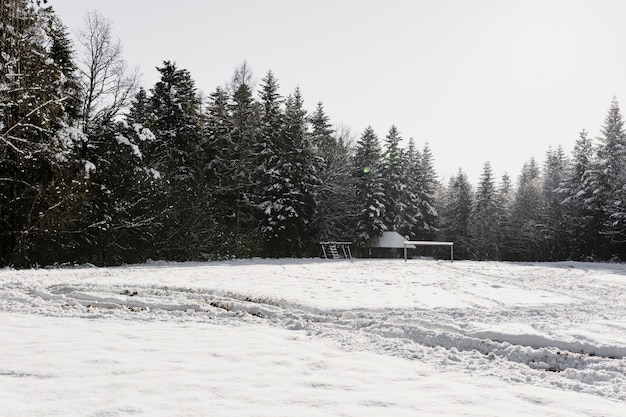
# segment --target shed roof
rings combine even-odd
[[[382,236],[377,237],[372,239],[371,244],[371,248],[404,248],[404,243],[407,239],[398,233],[394,231],[386,231],[388,232],[383,232]]]

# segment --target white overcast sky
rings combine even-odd
[[[626,110],[626,0],[312,0],[48,0],[73,34],[83,26],[86,12],[96,10],[112,20],[114,36],[122,40],[128,64],[141,66],[143,85],[149,90],[159,78],[155,68],[167,59],[190,71],[199,89],[207,94],[229,81],[236,67],[247,60],[259,82],[270,68],[279,80],[283,97],[299,85],[308,111],[320,100],[334,123],[349,127],[357,136],[370,124],[382,141],[394,123],[405,139],[413,137],[420,148],[427,141],[432,149],[438,174],[445,181],[461,167],[475,184],[486,161],[491,163],[497,176],[506,172],[516,180],[524,162],[533,157],[542,162],[548,147],[561,145],[569,155],[582,128],[596,138],[614,96]]]

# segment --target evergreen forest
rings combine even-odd
[[[437,178],[434,158],[427,143],[419,146],[394,126],[380,135],[369,127],[354,136],[347,128],[335,127],[321,102],[308,108],[299,89],[283,94],[277,76],[269,69],[257,83],[248,62],[236,67],[229,83],[202,97],[190,72],[167,60],[158,65],[160,80],[148,89],[141,86],[137,71],[128,67],[108,21],[97,13],[90,13],[75,45],[71,40],[67,28],[44,0],[4,0],[0,5],[0,266],[27,267],[70,264],[116,265],[154,260],[188,261],[259,257],[319,257],[321,240],[352,241],[355,247],[366,247],[385,231],[396,231],[412,240],[455,241],[455,254],[459,259],[530,261],[582,260],[622,261],[626,259],[626,133],[617,99],[611,101],[598,139],[582,131],[570,156],[559,147],[548,149],[541,164],[531,157],[517,177],[494,178],[490,164],[485,162],[479,183],[471,184],[462,169],[446,182]]]

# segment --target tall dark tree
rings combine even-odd
[[[381,150],[378,137],[372,128],[368,126],[357,143],[355,152],[353,177],[355,181],[356,192],[359,197],[356,210],[356,241],[361,246],[369,247],[373,238],[380,236],[387,228],[384,221],[386,213],[384,184],[381,169]]]
[[[74,228],[74,221],[84,199],[84,166],[76,161],[75,148],[84,138],[71,127],[71,108],[75,103],[75,87],[72,80],[69,44],[52,10],[40,7],[39,2],[24,0],[8,0],[0,3],[0,124],[0,264],[29,265],[62,261],[70,256],[66,238]]]
[[[544,204],[541,182],[541,172],[535,159],[531,158],[523,167],[519,178],[518,185],[511,213],[511,221],[515,235],[510,236],[509,249],[516,260],[523,260],[527,261],[540,260],[544,254],[545,242],[542,219]]]
[[[230,97],[224,88],[218,87],[209,97],[209,101],[207,109],[207,122],[205,128],[206,140],[203,145],[202,152],[206,161],[203,168],[203,172],[212,195],[211,207],[217,220],[217,228],[214,239],[221,243],[216,248],[215,256],[219,258],[231,256],[239,254],[240,245],[237,241],[238,222],[237,209],[239,196],[238,179],[242,168],[236,165],[241,161],[238,159],[239,149],[232,136],[233,130],[230,114]]]
[[[438,185],[434,165],[434,159],[428,143],[426,143],[421,153],[416,190],[419,202],[419,218],[416,226],[414,230],[414,235],[420,240],[431,240],[435,237],[438,230],[438,214],[435,208],[435,196]]]
[[[546,160],[544,164],[542,187],[542,200],[545,204],[543,210],[541,224],[542,234],[544,238],[544,252],[541,256],[542,260],[548,260],[553,261],[567,258],[567,249],[564,243],[566,236],[563,208],[561,203],[566,197],[560,186],[565,179],[568,163],[567,159],[561,146],[554,150],[550,148],[546,155]]]
[[[195,83],[187,70],[179,69],[173,62],[165,61],[162,67],[158,68],[161,78],[153,88],[150,103],[154,120],[149,126],[156,138],[146,153],[149,165],[158,171],[165,183],[160,220],[163,225],[161,246],[165,258],[178,260],[197,259],[202,257],[212,250],[210,245],[214,220],[208,208],[209,193],[203,172],[204,163],[202,154],[203,130],[203,119],[200,100],[196,92]]]
[[[311,140],[315,155],[316,170],[318,181],[314,193],[316,200],[312,226],[316,237],[320,241],[350,241],[353,237],[353,214],[355,201],[354,196],[354,188],[351,181],[352,164],[349,133],[348,137],[337,134],[330,124],[330,119],[325,113],[322,103],[318,103],[316,109],[309,118],[311,129]]]
[[[626,134],[624,130],[624,124],[618,102],[614,99],[606,116],[602,130],[601,142],[597,152],[596,165],[594,169],[592,182],[593,190],[593,198],[591,208],[599,213],[603,220],[601,233],[604,237],[606,247],[611,253],[607,253],[608,256],[617,255],[624,259],[626,258],[626,211]]]
[[[472,187],[465,173],[460,168],[457,175],[451,178],[445,192],[445,196],[442,202],[441,217],[441,232],[442,240],[454,242],[456,256],[463,259],[469,257],[470,249],[470,228],[474,194]]]
[[[422,209],[420,188],[421,180],[421,172],[422,155],[416,147],[414,139],[410,137],[404,156],[402,164],[404,189],[402,191],[405,204],[402,222],[398,228],[399,233],[412,239],[417,227],[423,217],[421,210]]]
[[[402,139],[398,130],[394,124],[390,129],[385,139],[385,150],[382,156],[382,170],[385,192],[385,206],[386,208],[384,221],[388,230],[397,231],[401,228],[406,229],[404,221],[408,204],[408,193],[406,182],[404,164],[405,155],[403,149],[399,146]]]
[[[484,165],[479,185],[476,192],[471,217],[471,248],[472,258],[478,260],[495,260],[500,258],[501,252],[501,232],[500,227],[501,221],[496,188],[490,163],[488,162]]]
[[[228,107],[228,111],[230,119],[230,140],[232,145],[228,151],[229,159],[229,169],[225,174],[227,181],[224,185],[227,191],[226,202],[233,210],[226,213],[227,226],[224,230],[226,242],[230,242],[231,248],[228,252],[239,256],[259,255],[261,238],[258,226],[258,214],[256,194],[257,169],[259,168],[259,159],[255,156],[256,144],[260,136],[260,107],[253,97],[253,77],[251,67],[245,62],[235,72],[230,85],[231,97]]]
[[[137,123],[106,123],[93,127],[90,133],[98,140],[91,140],[87,152],[82,155],[89,161],[90,169],[86,176],[89,198],[85,203],[83,213],[81,217],[82,225],[78,239],[82,246],[80,253],[81,260],[99,265],[114,265],[127,262],[142,262],[156,255],[153,245],[160,230],[157,213],[155,205],[160,197],[160,175],[144,163],[144,150],[150,147],[154,137],[149,130]]]
[[[592,175],[594,164],[594,145],[584,129],[580,134],[572,153],[572,159],[567,174],[560,185],[560,193],[564,196],[561,204],[567,236],[564,240],[568,251],[568,257],[576,260],[585,259],[598,253],[600,220],[598,211],[592,210],[594,198],[592,184]]]
[[[66,27],[60,19],[56,16],[51,8],[45,10],[48,17],[47,33],[50,38],[49,55],[56,65],[64,78],[63,82],[59,85],[62,89],[62,94],[66,99],[62,101],[63,111],[65,118],[64,123],[73,125],[80,114],[81,98],[80,81],[78,75],[78,70],[75,61],[75,52]]]
[[[312,248],[314,243],[312,224],[314,213],[316,209],[316,200],[315,195],[319,182],[317,175],[317,166],[314,160],[314,152],[309,132],[307,114],[303,107],[303,100],[300,91],[297,87],[293,94],[288,97],[286,102],[280,166],[284,176],[282,203],[283,218],[281,230],[283,230],[281,240],[286,247],[282,250],[283,256],[303,255],[303,250]]]
[[[284,114],[282,109],[283,99],[279,92],[279,83],[272,71],[268,71],[262,82],[259,95],[260,113],[260,119],[259,136],[255,144],[254,165],[255,198],[259,212],[260,229],[265,247],[266,255],[273,256],[279,256],[286,248],[283,234],[285,215],[284,211],[285,207],[283,197],[286,191],[284,182],[285,176],[282,155],[285,151],[283,146]]]
[[[131,125],[138,125],[141,127],[145,127],[152,122],[152,118],[150,106],[150,99],[145,89],[143,88],[139,88],[130,104],[129,110],[125,116],[126,121]]]

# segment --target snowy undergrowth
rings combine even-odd
[[[79,268],[27,271],[0,270],[0,313],[102,321],[187,324],[289,330],[353,354],[360,352],[428,365],[443,375],[487,378],[505,385],[542,387],[563,392],[578,393],[620,402],[626,400],[626,270],[623,266],[567,263],[530,265],[524,264],[418,261],[391,261],[254,260],[203,264],[159,264],[112,268]],[[0,378],[28,377],[29,373],[18,371],[5,364],[0,369]]]

